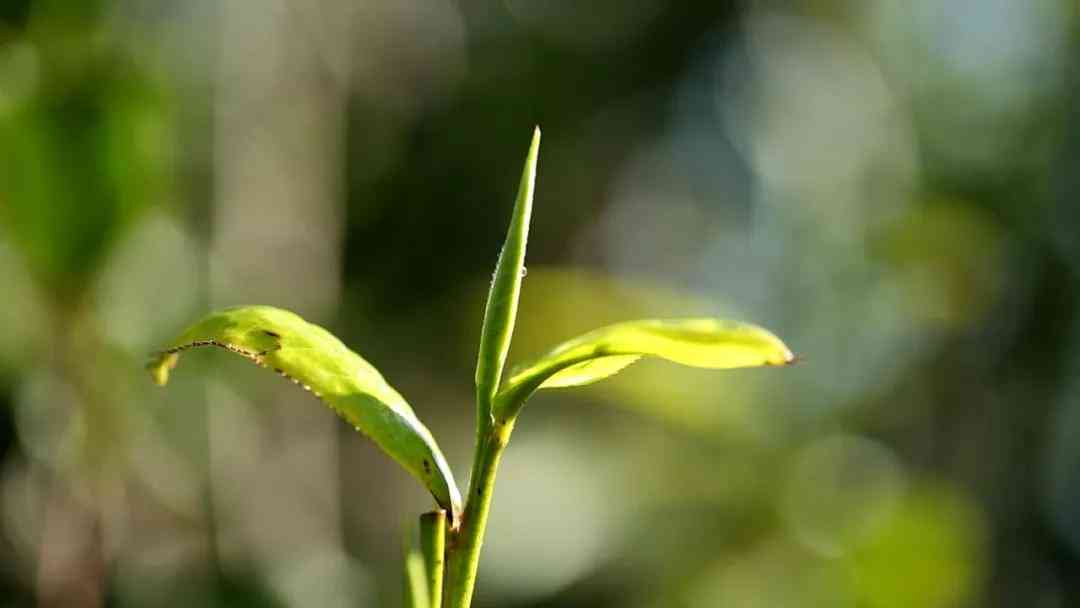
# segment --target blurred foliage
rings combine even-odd
[[[0,524],[0,605],[399,606],[400,513],[426,509],[429,501],[379,453],[326,413],[223,356],[193,352],[184,365],[222,370],[209,384],[185,373],[168,393],[153,390],[141,369],[151,348],[212,305],[255,303],[288,306],[340,333],[406,395],[462,476],[472,442],[472,368],[486,287],[504,231],[529,129],[539,122],[546,133],[513,362],[594,327],[644,316],[742,317],[777,331],[805,360],[780,374],[749,371],[710,376],[661,362],[643,362],[593,388],[543,392],[523,416],[500,475],[480,577],[478,606],[934,606],[1069,606],[1080,593],[1080,414],[1078,299],[1080,213],[1074,199],[1080,143],[1076,4],[963,0],[758,2],[404,0],[400,2],[275,1],[259,7],[202,0],[11,0],[0,3]]]
[[[55,3],[44,8],[22,37],[8,36],[0,63],[4,65],[6,92],[0,130],[0,165],[3,169],[0,211],[11,240],[20,249],[33,275],[59,299],[78,299],[102,265],[110,249],[146,208],[166,202],[167,181],[172,161],[168,89],[150,79],[136,58],[102,35],[89,15],[93,3]]]

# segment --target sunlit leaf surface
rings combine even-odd
[[[149,369],[157,384],[165,384],[180,352],[194,347],[216,346],[238,354],[293,380],[325,402],[343,418],[374,441],[427,487],[439,505],[455,513],[460,513],[460,496],[447,463],[430,432],[418,419],[403,397],[387,383],[377,370],[325,329],[307,322],[294,313],[267,306],[253,306],[226,309],[212,313],[185,331],[151,362]]]
[[[592,383],[617,373],[643,356],[652,356],[694,367],[722,369],[790,364],[794,359],[793,354],[781,340],[766,330],[750,324],[705,318],[701,319],[631,321],[604,327],[563,343],[534,361],[516,369],[497,399],[497,414],[504,419],[514,416],[525,399],[537,389],[577,386]]]

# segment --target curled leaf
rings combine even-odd
[[[378,371],[329,332],[288,311],[266,306],[249,306],[221,310],[210,314],[186,330],[147,366],[157,384],[164,385],[181,352],[190,348],[213,346],[229,350],[294,381],[322,400],[347,421],[378,444],[383,450],[425,485],[439,505],[455,515],[461,511],[461,498],[446,460],[428,429],[421,423],[403,397],[387,383]]]
[[[537,126],[534,132],[522,175],[510,225],[497,263],[486,304],[475,377],[479,407],[483,409],[490,406],[492,399],[498,390],[516,319],[522,281],[525,274],[524,262],[530,221],[541,132]]]
[[[615,374],[644,356],[652,356],[694,367],[721,369],[789,364],[795,360],[793,354],[781,340],[766,330],[754,325],[731,321],[703,318],[675,320],[644,320],[619,323],[598,329],[563,343],[537,359],[515,369],[496,399],[495,414],[498,419],[507,420],[516,416],[525,400],[537,389],[578,386],[592,383]]]

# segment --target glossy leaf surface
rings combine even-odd
[[[595,330],[561,344],[539,358],[516,369],[496,400],[495,417],[504,420],[513,418],[527,398],[538,389],[585,385],[613,375],[644,356],[656,357],[694,367],[722,369],[790,364],[795,358],[785,344],[773,334],[757,326],[738,322],[702,318],[675,320],[644,320],[619,323]]]
[[[164,385],[181,351],[196,347],[216,346],[238,354],[293,380],[322,400],[353,426],[376,442],[383,450],[424,484],[439,505],[455,514],[460,512],[460,496],[447,463],[430,432],[419,420],[401,395],[389,385],[375,368],[326,330],[288,311],[266,306],[252,306],[226,309],[212,313],[189,328],[156,357],[148,367],[156,382]]]

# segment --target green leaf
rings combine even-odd
[[[537,359],[514,370],[505,387],[496,398],[494,413],[497,419],[508,420],[515,417],[526,399],[538,389],[585,385],[613,375],[644,356],[656,357],[694,367],[720,369],[791,364],[795,358],[785,344],[773,334],[757,326],[731,321],[704,318],[676,320],[645,320],[625,322],[598,329],[563,343]]]
[[[164,385],[181,352],[190,348],[212,346],[223,348],[271,369],[301,385],[326,403],[350,424],[376,442],[383,450],[424,484],[439,505],[456,516],[461,510],[461,498],[447,463],[430,432],[420,421],[401,395],[388,384],[377,370],[325,329],[307,322],[294,313],[268,306],[251,306],[226,309],[212,313],[189,328],[154,359],[148,367],[156,383]]]
[[[475,378],[477,390],[477,400],[482,413],[489,407],[498,388],[509,349],[518,307],[532,204],[541,132],[537,126],[534,132],[522,175],[511,222],[494,274],[486,305]]]

